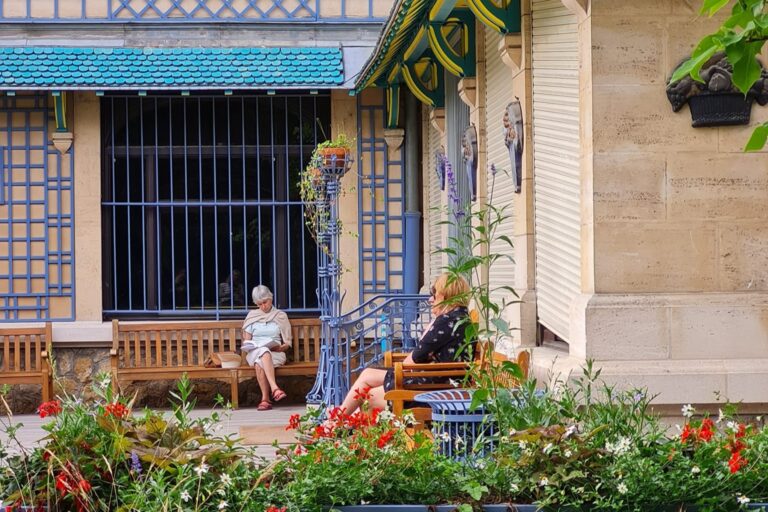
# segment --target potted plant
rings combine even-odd
[[[354,140],[342,133],[336,137],[318,144],[314,151],[308,168],[314,169],[319,168],[327,172],[330,170],[343,169],[344,173],[351,163],[351,153]]]

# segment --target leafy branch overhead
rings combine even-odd
[[[711,17],[723,11],[726,7],[731,6],[731,12],[716,32],[701,39],[694,50],[690,58],[677,68],[670,80],[671,85],[689,76],[697,82],[704,82],[701,74],[702,68],[706,66],[718,52],[724,52],[732,68],[732,77],[733,85],[746,96],[761,77],[763,70],[758,58],[768,38],[768,7],[765,0],[704,0],[699,14]],[[744,151],[755,151],[763,148],[768,138],[768,122],[755,129]]]

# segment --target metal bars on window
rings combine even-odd
[[[0,321],[74,320],[73,191],[74,149],[63,155],[49,141],[49,117],[48,98],[44,95],[0,96],[0,152],[3,156],[0,166],[4,171],[0,185],[5,191],[4,201],[0,205]]]
[[[0,0],[0,23],[17,22],[81,22],[85,21],[144,22],[306,22],[314,23],[333,22],[384,22],[387,9],[376,8],[373,0],[224,0],[220,1],[202,0]]]
[[[202,96],[107,96],[102,101],[102,132],[104,151],[102,202],[104,231],[104,309],[106,316],[168,316],[211,317],[242,316],[250,303],[250,289],[261,283],[273,289],[276,306],[293,313],[315,313],[318,309],[316,293],[318,249],[304,225],[304,213],[298,190],[299,175],[323,132],[328,134],[330,114],[329,95],[296,95]]]

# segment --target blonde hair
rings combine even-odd
[[[466,279],[459,275],[448,273],[443,273],[438,277],[433,286],[436,292],[440,293],[444,298],[443,302],[446,302],[449,307],[467,307],[470,300],[469,291],[470,293],[470,287]]]

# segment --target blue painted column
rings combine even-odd
[[[417,99],[412,93],[408,92],[405,99],[405,164],[404,176],[405,194],[405,214],[404,281],[403,288],[404,294],[416,294],[419,290],[419,265],[421,253],[421,239],[420,226],[421,220],[419,178],[419,108]]]

